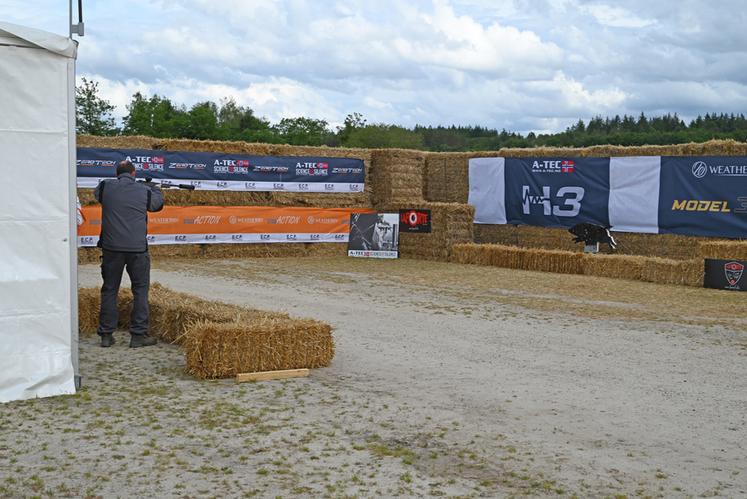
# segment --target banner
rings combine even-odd
[[[742,291],[747,291],[747,277],[744,272],[747,265],[747,261],[735,260],[706,259],[705,264],[704,287],[718,289]]]
[[[349,229],[348,256],[354,257],[377,258],[398,258],[399,215],[395,213],[356,213],[351,215]]]
[[[233,206],[226,207],[212,206],[192,206],[188,207],[168,206],[161,211],[148,214],[148,241],[149,245],[172,244],[264,243],[329,242],[348,242],[350,215],[355,212],[370,212],[370,210],[360,209],[285,208]],[[78,227],[78,246],[88,247],[97,245],[101,229],[101,206],[83,206],[84,223]]]
[[[741,238],[747,237],[747,157],[662,157],[659,203],[659,230],[663,233]]]
[[[197,190],[316,192],[360,192],[364,191],[365,173],[363,160],[354,158],[318,157],[282,157],[219,153],[97,148],[77,148],[77,185],[81,188],[95,188],[102,179],[115,177],[116,165],[121,160],[130,160],[138,172],[138,177],[151,177],[165,183],[194,185]]]
[[[507,223],[536,225],[568,228],[584,222],[607,226],[609,222],[608,206],[609,192],[609,158],[507,158],[505,164],[505,195]]]
[[[474,158],[469,160],[469,203],[476,207],[474,223],[489,224],[524,224],[549,227],[570,227],[578,223],[588,222],[622,232],[669,233],[697,236],[747,238],[747,157],[674,157],[640,156],[634,157],[591,158]]]

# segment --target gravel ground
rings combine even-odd
[[[153,270],[153,281],[208,298],[321,319],[334,325],[338,352],[330,368],[314,370],[309,378],[235,385],[231,380],[202,382],[185,376],[183,354],[172,344],[130,351],[126,332],[118,333],[115,348],[101,350],[93,337],[82,338],[80,350],[84,389],[75,396],[10,403],[0,406],[0,497],[152,497],[401,496],[406,495],[620,497],[747,496],[747,315],[739,293],[405,260],[389,262],[336,259],[163,262]],[[82,265],[78,279],[83,287],[99,284],[98,267]]]

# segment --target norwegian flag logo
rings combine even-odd
[[[157,164],[164,164],[165,160],[165,158],[161,156],[153,156],[152,159],[152,163]]]
[[[573,173],[574,171],[575,166],[575,162],[571,160],[563,160],[561,164],[561,172],[564,173]]]
[[[236,166],[243,167],[249,167],[249,160],[236,160]]]
[[[316,166],[319,169],[327,169],[329,168],[329,164],[325,162],[318,162]]]

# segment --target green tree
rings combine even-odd
[[[412,130],[395,125],[375,124],[352,130],[347,142],[348,147],[375,148],[395,148],[418,149],[424,149],[424,145],[423,136]]]
[[[278,124],[273,127],[275,131],[282,140],[289,144],[296,145],[310,145],[314,146],[325,145],[334,145],[337,140],[333,133],[329,130],[327,121],[302,117],[295,118],[283,118]]]
[[[99,96],[98,83],[83,77],[81,85],[76,87],[76,125],[77,133],[93,135],[113,135],[119,132],[115,125],[115,118],[110,114],[114,111],[115,107]]]

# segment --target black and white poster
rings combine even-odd
[[[350,231],[348,245],[348,256],[368,258],[398,258],[399,218],[399,213],[375,213],[359,214],[351,214],[350,225]]]

